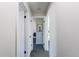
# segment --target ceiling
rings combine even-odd
[[[33,16],[45,16],[47,12],[49,4],[49,2],[28,2],[31,12]]]

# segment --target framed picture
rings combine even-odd
[[[38,32],[42,32],[42,25],[39,24],[37,25],[38,29],[37,27],[38,31]]]

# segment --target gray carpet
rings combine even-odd
[[[46,51],[42,48],[36,48],[31,52],[30,56],[33,57],[49,57],[49,55],[48,51]]]

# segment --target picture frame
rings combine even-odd
[[[37,25],[38,32],[42,32],[42,25],[40,24]]]

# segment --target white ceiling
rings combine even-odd
[[[49,3],[50,2],[28,2],[29,6],[33,16],[45,16],[48,9]]]

